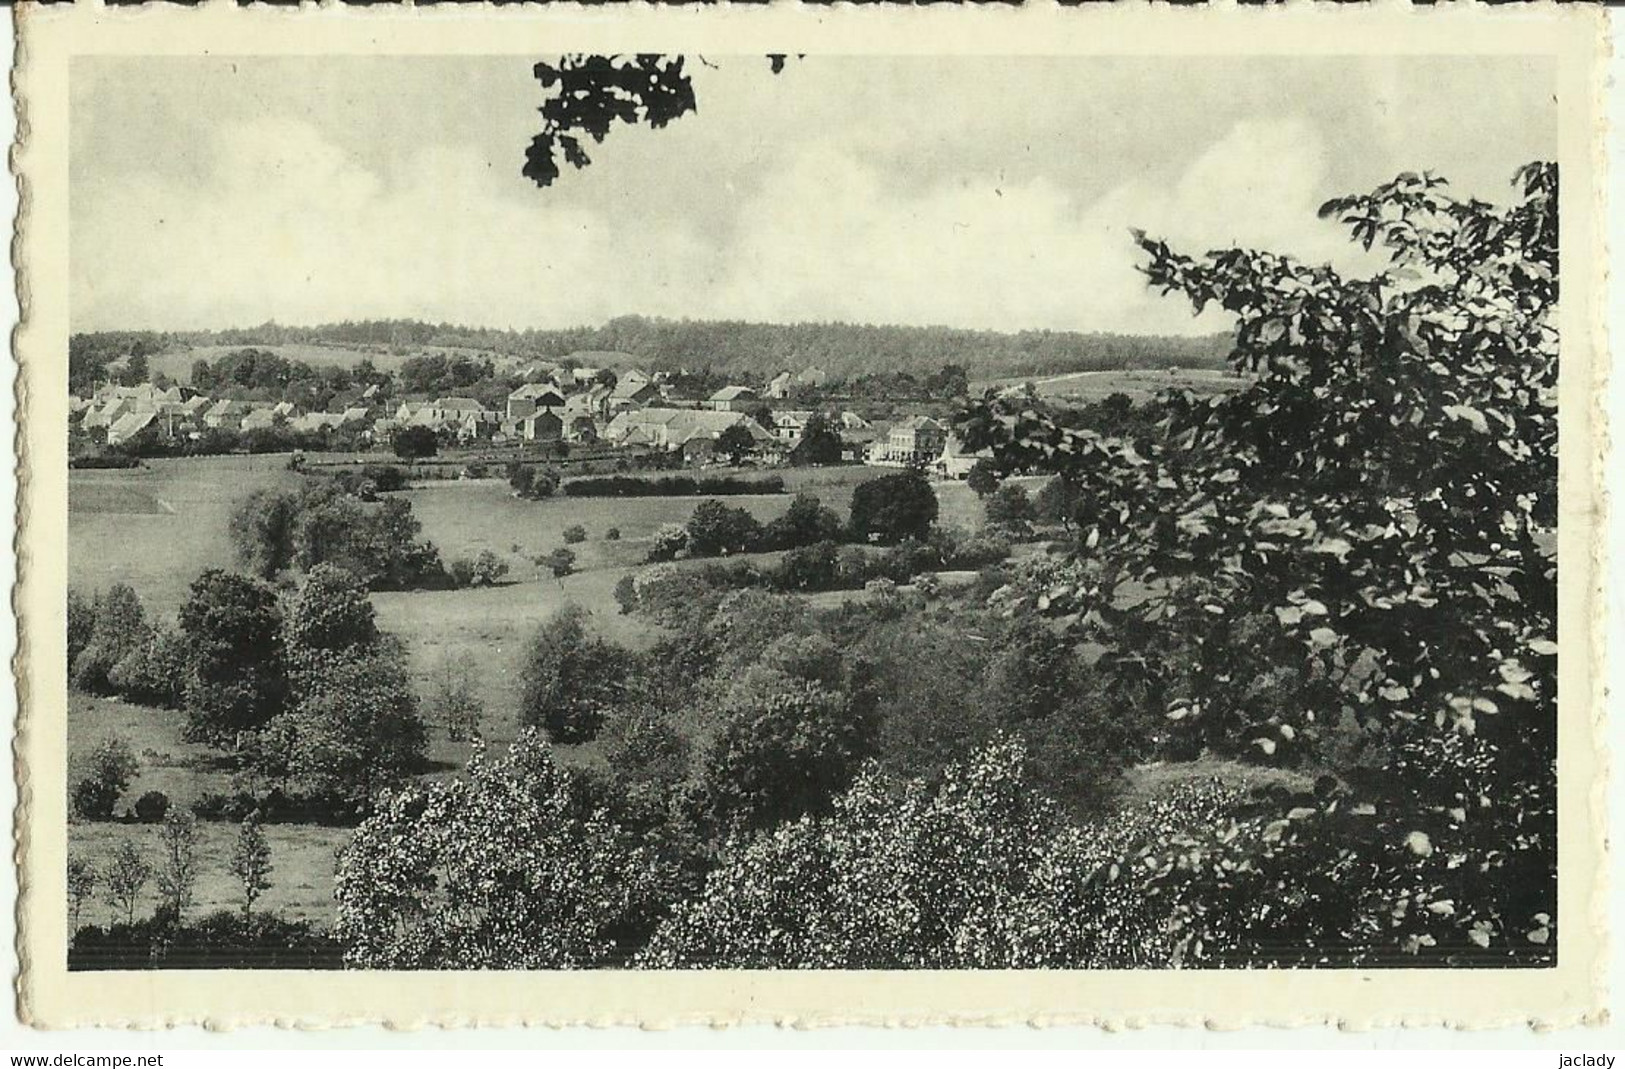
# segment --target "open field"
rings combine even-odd
[[[1154,370],[1126,370],[1092,371],[1034,378],[1005,378],[972,383],[972,395],[979,394],[989,388],[999,389],[1031,382],[1039,396],[1049,399],[1087,403],[1100,400],[1114,393],[1124,393],[1136,402],[1145,401],[1164,389],[1186,389],[1204,397],[1237,389],[1245,380],[1227,370],[1213,369],[1171,369],[1166,371]]]
[[[231,510],[244,495],[263,487],[299,485],[301,477],[285,470],[286,456],[265,455],[151,459],[145,468],[120,470],[74,470],[69,477],[68,567],[70,585],[87,593],[121,581],[133,586],[150,612],[169,614],[179,607],[193,578],[209,567],[232,568],[233,555],[227,527]]]

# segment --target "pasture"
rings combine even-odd
[[[235,562],[227,528],[231,510],[241,498],[257,488],[299,486],[301,477],[286,470],[283,455],[151,459],[144,468],[116,470],[73,470],[69,476],[68,563],[70,585],[86,594],[122,581],[133,586],[150,612],[171,614],[180,606],[194,577],[209,567],[232,568]]]

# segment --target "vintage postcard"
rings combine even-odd
[[[1596,388],[1603,376],[1599,12],[1564,9],[943,9],[245,8],[214,2],[197,9],[19,9],[21,378],[20,695],[21,1015],[35,1026],[826,1023],[1582,1024],[1602,1017],[1604,925]]]

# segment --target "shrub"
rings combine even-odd
[[[71,681],[76,688],[92,693],[107,694],[114,692],[111,676],[116,666],[149,639],[150,631],[140,599],[129,585],[118,583],[110,587],[106,593],[95,598],[90,607],[93,620],[88,641],[70,667]]]
[[[659,862],[599,809],[582,805],[572,780],[554,761],[546,741],[526,731],[501,761],[475,757],[462,778],[413,788],[394,797],[360,828],[340,858],[335,882],[338,916],[334,931],[344,946],[345,963],[353,967],[405,969],[575,968],[625,964],[632,948],[645,942],[658,917]]]
[[[509,565],[490,550],[483,550],[475,559],[460,558],[452,563],[450,570],[453,583],[459,587],[488,587],[494,585],[509,573]]]
[[[138,761],[125,740],[118,735],[107,735],[80,765],[79,776],[74,786],[71,800],[73,812],[80,818],[90,820],[107,820],[112,818],[118,802],[139,769]]]
[[[575,524],[563,529],[562,536],[566,544],[578,544],[586,540],[587,534],[584,526],[579,524]]]
[[[163,821],[170,807],[170,799],[164,792],[154,790],[143,793],[135,803],[134,812],[137,819],[143,823],[159,823]]]
[[[838,548],[834,542],[827,541],[792,550],[783,559],[775,577],[776,585],[782,590],[807,592],[834,589],[839,583]]]
[[[654,536],[648,558],[652,562],[672,561],[686,551],[688,543],[688,532],[684,526],[672,523],[666,523],[659,528]]]
[[[621,537],[621,533],[619,527],[609,527],[604,535],[604,541],[618,541]]]
[[[177,707],[181,702],[184,690],[188,656],[184,638],[172,628],[160,625],[149,630],[144,640],[131,650],[108,673],[108,682],[115,691],[132,702],[169,708]]]
[[[629,614],[635,611],[638,606],[638,593],[635,579],[631,574],[621,576],[614,588],[613,594],[622,614]]]
[[[473,585],[474,562],[467,558],[460,558],[453,561],[449,568],[449,574],[454,585],[460,588],[465,588]]]
[[[842,526],[839,516],[832,510],[822,505],[815,495],[803,493],[797,495],[784,515],[768,523],[763,530],[762,543],[766,549],[788,549],[839,540],[842,534]]]
[[[687,525],[688,547],[692,555],[705,556],[745,552],[757,547],[762,537],[762,527],[746,509],[727,506],[718,501],[708,500],[698,504]]]
[[[333,937],[309,922],[288,920],[264,913],[247,916],[229,911],[218,911],[186,925],[167,910],[150,919],[101,927],[82,927],[75,933],[68,954],[69,970],[188,969],[267,969],[300,970],[337,969],[343,965],[341,948]]]
[[[574,573],[577,559],[575,553],[567,548],[559,547],[545,558],[545,564],[553,573],[556,579],[561,579]]]
[[[376,492],[393,492],[405,489],[407,485],[407,475],[404,469],[396,465],[366,464],[360,469],[361,477],[371,483]]]
[[[397,456],[407,460],[418,459],[435,455],[438,451],[439,443],[435,432],[428,427],[416,426],[395,429],[392,438],[392,446]]]

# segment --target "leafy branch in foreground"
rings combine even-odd
[[[1411,174],[1324,207],[1364,245],[1389,249],[1390,269],[1364,280],[1267,252],[1230,248],[1193,259],[1139,233],[1151,285],[1230,312],[1237,324],[1232,364],[1252,379],[1248,388],[1209,400],[1171,391],[1157,432],[1127,439],[1065,428],[1033,401],[986,399],[961,418],[968,448],[994,447],[1002,464],[1057,471],[1077,486],[1078,551],[1035,568],[1010,592],[1007,609],[1058,616],[1077,638],[1105,649],[1098,666],[1117,695],[1163,710],[1171,731],[1199,750],[1312,772],[1319,786],[1263,817],[1223,822],[1147,853],[1148,893],[1166,901],[1188,959],[1313,962],[1330,946],[1371,954],[1422,950],[1543,961],[1555,944],[1557,357],[1557,167],[1537,162],[1518,171],[1519,202],[1507,209],[1452,197],[1437,177]]]
[[[569,54],[555,62],[536,62],[532,74],[549,95],[539,110],[543,118],[543,129],[531,140],[522,173],[540,187],[547,188],[561,175],[563,161],[580,170],[591,162],[584,142],[602,143],[615,124],[645,125],[657,130],[698,108],[691,76],[685,69],[686,57],[655,54],[613,55]],[[785,54],[770,54],[767,58],[773,75],[781,73],[788,62]]]

